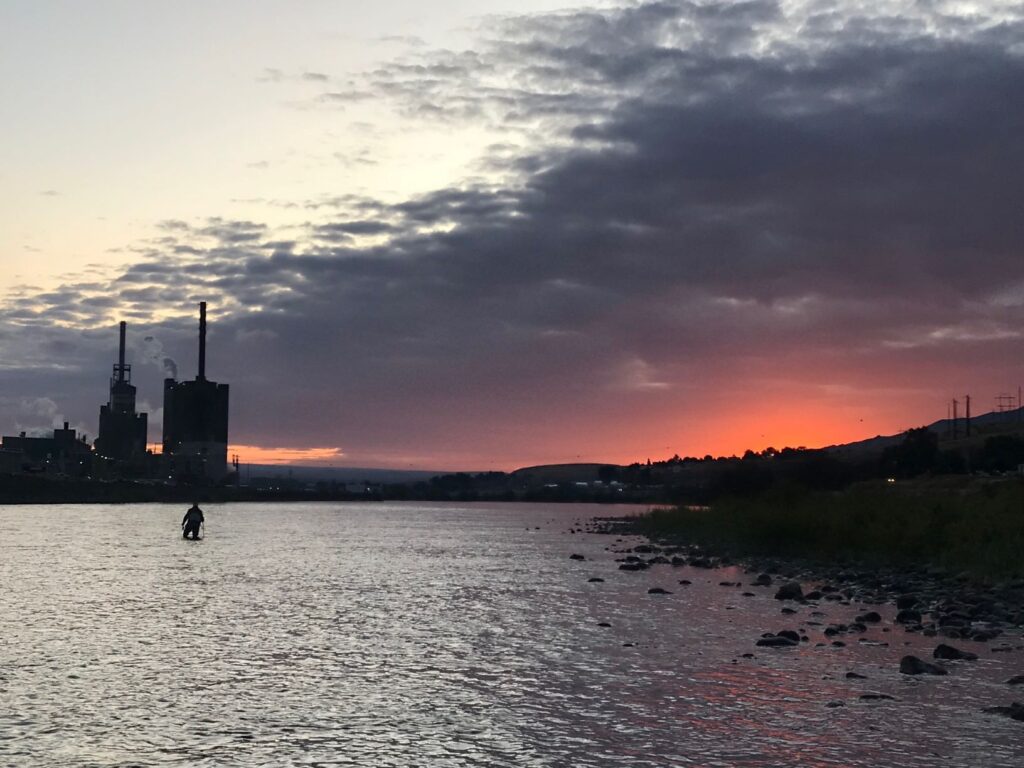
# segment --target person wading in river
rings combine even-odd
[[[193,540],[199,539],[199,530],[204,521],[204,515],[197,503],[194,503],[190,509],[185,514],[182,521],[183,538],[189,538],[190,534]]]

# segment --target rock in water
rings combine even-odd
[[[904,609],[899,611],[895,619],[896,623],[907,624],[919,624],[922,619],[921,613],[912,609]]]
[[[917,657],[910,655],[902,657],[900,664],[900,672],[909,675],[929,674],[938,675],[948,675],[947,670],[940,666],[922,660]]]
[[[789,637],[777,635],[767,637],[763,637],[756,642],[756,645],[762,647],[795,647],[799,645],[799,640],[794,640]]]
[[[937,659],[954,660],[962,660],[973,661],[978,659],[977,655],[973,653],[962,651],[952,646],[945,644],[940,644],[935,649],[932,656]]]
[[[1024,685],[1024,675],[1017,675],[1007,680],[1006,683],[1008,685]]]
[[[877,623],[881,621],[881,615],[875,611],[871,611],[860,615],[855,618],[855,621],[861,623]]]
[[[584,556],[580,554],[575,554],[575,553],[570,555],[570,559],[580,561],[585,560],[585,556]]]
[[[671,594],[672,593],[660,587],[653,587],[648,590],[648,594],[652,594],[663,595]]]
[[[782,600],[800,600],[805,599],[800,584],[796,582],[789,582],[781,586],[775,594],[775,599]]]
[[[1002,715],[1011,719],[1024,722],[1024,704],[1017,702],[1013,702],[1010,706],[1006,707],[1000,706],[984,708],[983,712]]]

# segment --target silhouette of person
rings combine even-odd
[[[194,503],[190,509],[185,514],[182,521],[183,538],[189,538],[190,534],[193,540],[198,540],[200,527],[204,520],[204,515],[197,503]]]

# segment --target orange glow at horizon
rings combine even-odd
[[[355,446],[345,451],[335,446],[287,447],[241,444],[229,445],[229,459],[237,454],[242,464],[345,466],[444,471],[510,471],[526,466],[567,463],[612,463],[626,465],[637,462],[665,460],[674,456],[740,456],[748,449],[759,452],[767,448],[818,448],[872,438],[878,434],[892,435],[929,422],[931,413],[912,414],[903,401],[895,400],[881,407],[869,398],[846,398],[840,403],[828,395],[779,393],[761,399],[758,403],[728,409],[723,416],[721,404],[712,401],[696,412],[688,406],[653,407],[622,420],[592,420],[572,428],[539,422],[504,441],[500,446],[474,435],[453,445],[435,445],[433,451],[410,454],[381,450],[379,446]],[[161,450],[158,442],[149,446],[157,454]]]
[[[345,453],[338,447],[287,448],[237,444],[229,446],[228,453],[229,459],[237,454],[240,463],[247,464],[268,464],[319,463],[337,461],[345,458]],[[158,443],[153,443],[147,447],[154,453],[162,453],[162,446]]]
[[[717,456],[740,455],[747,449],[759,451],[769,447],[780,449],[787,447],[823,448],[832,445],[863,440],[882,434],[896,434],[915,424],[903,424],[896,415],[873,412],[863,408],[839,408],[828,402],[804,402],[780,401],[733,413],[723,417],[718,416],[705,422],[692,432],[685,442],[688,451],[677,451],[680,455]]]
[[[238,455],[240,463],[267,464],[318,463],[337,461],[345,458],[345,454],[339,447],[329,447],[289,448],[248,445],[231,445],[229,449],[229,456]]]

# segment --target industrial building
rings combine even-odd
[[[167,476],[183,480],[219,482],[224,480],[229,471],[227,454],[228,440],[229,386],[221,384],[206,379],[206,302],[201,302],[200,308],[198,373],[194,381],[179,381],[171,377],[164,380],[163,453]]]
[[[131,384],[131,366],[125,364],[126,340],[126,323],[121,321],[118,363],[114,367],[110,383],[110,391],[108,403],[100,408],[99,435],[95,444],[97,454],[101,457],[128,464],[138,464],[145,460],[148,422],[148,416],[144,413],[136,413],[136,387]]]
[[[75,477],[87,476],[91,470],[92,451],[84,435],[79,437],[74,429],[71,429],[68,422],[64,422],[63,428],[54,430],[51,437],[28,436],[24,431],[17,436],[3,436],[0,448],[6,455],[4,464],[12,470],[17,461],[11,455],[16,454],[21,456],[22,470],[33,472],[49,472]]]

